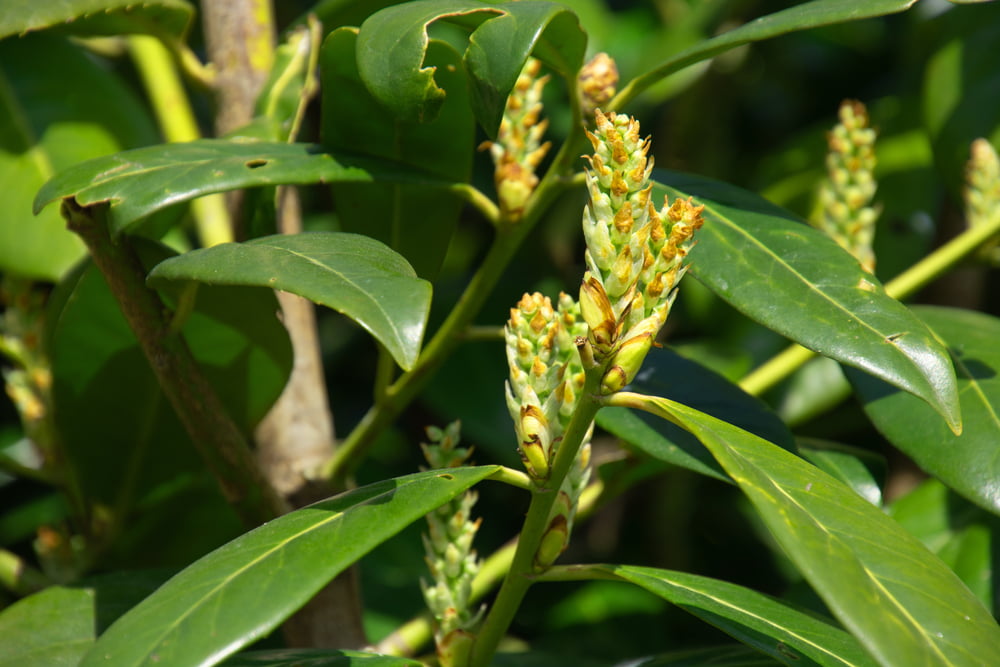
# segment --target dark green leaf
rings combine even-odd
[[[792,450],[794,446],[792,435],[776,416],[768,410],[764,404],[721,376],[693,361],[685,358],[667,348],[653,348],[647,357],[640,372],[628,389],[647,395],[667,397],[726,420]],[[599,426],[653,457],[719,479],[729,479],[707,451],[689,432],[645,412],[634,412],[624,408],[604,408],[598,414],[596,422]]]
[[[865,403],[865,410],[876,426],[890,441],[923,468],[962,495],[990,511],[1000,514],[1000,458],[997,453],[1000,440],[1000,345],[1000,319],[972,311],[947,308],[919,306],[912,309],[947,346],[958,375],[959,394],[965,429],[957,437],[921,402],[872,378],[849,371],[849,377]]]
[[[903,528],[839,481],[782,449],[736,427],[666,399],[645,399],[647,406],[695,434],[743,490],[778,543],[839,620],[881,664],[897,665],[980,665],[983,656],[1000,655],[1000,627],[985,608],[951,570]]]
[[[995,5],[973,8],[956,8],[937,19],[933,27],[935,38],[942,45],[929,60],[923,77],[922,106],[926,130],[931,139],[937,172],[957,197],[962,189],[965,164],[969,160],[971,142],[980,137],[988,138],[994,146],[1000,144],[1000,119],[989,111],[1000,104],[1000,61],[995,47],[1000,37],[1000,6]]]
[[[412,166],[453,182],[467,182],[470,178],[474,148],[474,121],[468,106],[468,93],[460,57],[446,44],[434,40],[428,48],[428,61],[439,68],[438,79],[450,91],[435,120],[423,124],[397,120],[367,92],[358,75],[355,58],[357,30],[344,28],[331,33],[324,43],[321,57],[323,98],[322,143],[334,152],[352,151]],[[379,239],[407,258],[421,278],[435,278],[446,253],[463,204],[458,198],[441,189],[417,185],[385,183],[333,184],[334,201],[343,231],[361,233]]]
[[[159,387],[145,357],[99,271],[89,263],[66,279],[54,294],[48,316],[51,327],[46,347],[52,365],[56,423],[67,460],[72,464],[79,490],[88,498],[112,509],[120,519],[135,517],[130,531],[115,543],[115,548],[147,564],[166,565],[184,563],[219,544],[235,528],[235,518],[204,471],[203,463]],[[228,287],[204,287],[182,331],[192,352],[236,423],[248,434],[280,395],[291,369],[292,355],[287,332],[276,316],[278,304],[271,290]],[[134,239],[148,268],[172,254],[161,246]],[[200,531],[191,529],[199,523],[214,524],[213,530]],[[167,303],[174,303],[169,290],[161,292]],[[181,508],[186,511],[184,523],[176,520]]]
[[[0,41],[0,181],[4,186],[4,205],[0,217],[0,271],[54,282],[86,252],[80,239],[68,229],[55,207],[33,218],[31,200],[37,190],[57,172],[84,160],[157,140],[155,130],[141,104],[118,79],[67,40],[46,34]]]
[[[435,81],[435,69],[424,64],[428,40],[427,27],[438,19],[453,22],[473,31],[464,59],[472,82],[474,113],[488,134],[495,137],[506,100],[527,58],[533,50],[560,74],[573,77],[582,63],[587,40],[574,15],[563,5],[533,0],[495,5],[459,0],[421,0],[387,8],[373,15],[362,24],[359,37],[358,64],[361,77],[375,98],[403,120],[421,122],[433,119],[447,94]]]
[[[697,44],[676,54],[654,69],[630,82],[614,102],[616,108],[620,108],[628,101],[658,81],[684,68],[739,46],[776,37],[787,33],[839,23],[901,12],[912,6],[917,0],[813,0],[758,18],[739,27]]]
[[[110,35],[134,33],[145,33],[183,39],[194,12],[192,5],[184,0],[146,0],[139,2],[132,0],[67,0],[40,2],[33,0],[4,0],[4,11],[0,13],[0,38],[45,29],[55,28],[61,32],[76,35]]]
[[[955,378],[947,351],[904,305],[888,296],[875,278],[861,269],[856,260],[827,236],[795,219],[791,214],[746,191],[714,181],[672,172],[659,172],[664,185],[656,184],[657,198],[668,192],[672,197],[693,195],[705,207],[705,223],[697,236],[698,242],[691,254],[691,273],[710,289],[752,319],[812,350],[882,379],[923,399],[940,413],[954,430],[961,422]]]
[[[616,667],[623,667],[627,664],[642,667],[770,667],[781,663],[765,656],[743,645],[733,645],[675,651],[658,655],[644,657],[637,661],[616,665]]]
[[[372,667],[422,667],[423,663],[412,659],[345,650],[301,649],[282,649],[280,650],[256,651],[237,654],[221,664],[225,667],[351,667],[355,666]]]
[[[556,72],[566,77],[575,77],[582,64],[586,46],[586,37],[575,14],[562,5],[549,2],[523,1],[498,6],[506,13],[483,24],[471,35],[465,58],[471,79],[472,107],[477,119],[490,137],[495,137],[501,122],[507,99],[527,59],[533,53]]]
[[[842,667],[848,665],[876,665],[856,640],[838,627],[795,609],[778,600],[735,584],[687,573],[635,566],[608,565],[593,566],[646,589],[681,607],[743,642],[787,665],[818,665]]]
[[[498,466],[481,466],[419,473],[370,485],[335,497],[278,518],[234,540],[185,569],[112,626],[85,657],[82,666],[113,664],[122,667],[158,661],[162,664],[212,664],[271,631],[343,570],[406,526],[495,472]]]
[[[110,218],[113,233],[122,231],[138,220],[162,208],[212,193],[257,186],[343,181],[361,182],[381,179],[440,185],[440,179],[422,177],[407,169],[371,158],[349,158],[329,155],[313,145],[231,140],[204,139],[186,143],[167,144],[132,150],[82,163],[60,173],[47,183],[37,194],[34,205],[36,212],[54,200],[73,196],[82,206],[111,201]]]
[[[150,280],[156,283],[165,280],[192,280],[208,284],[265,286],[293,293],[343,313],[360,324],[381,342],[405,370],[412,367],[419,353],[429,310],[431,295],[431,284],[418,278],[405,260],[377,240],[354,234],[326,232],[264,237],[240,244],[229,243],[193,251],[163,262],[150,273]]]

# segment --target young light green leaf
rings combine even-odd
[[[153,663],[177,665],[212,665],[271,631],[343,570],[414,521],[494,473],[499,466],[482,466],[419,473],[366,486],[277,518],[214,551],[183,570],[109,628],[82,661],[81,667],[112,664],[125,667]]]
[[[587,40],[574,14],[562,5],[536,0],[492,5],[464,0],[419,0],[386,8],[372,15],[361,26],[358,51],[358,66],[361,77],[373,96],[404,121],[427,122],[435,117],[446,93],[435,81],[435,68],[423,65],[428,44],[428,25],[439,20],[445,20],[471,31],[470,42],[464,58],[472,85],[474,114],[489,135],[495,136],[506,100],[528,56],[537,48],[536,54],[563,75],[574,75],[582,63]]]
[[[0,40],[0,147],[0,181],[4,187],[4,204],[0,219],[0,272],[56,282],[86,252],[82,241],[67,228],[56,207],[32,217],[32,198],[37,190],[57,172],[81,161],[156,141],[156,130],[141,103],[114,73],[87,57],[82,49],[65,39],[48,34]]]
[[[71,587],[52,586],[20,600],[4,609],[0,614],[0,667],[74,667],[94,643],[97,636],[115,619],[155,589],[166,577],[154,572],[139,571],[109,574],[89,577]]]
[[[737,639],[786,665],[819,665],[833,667],[876,665],[854,637],[835,625],[797,610],[781,601],[732,583],[688,573],[644,567],[620,565],[584,566],[588,570],[595,569],[640,586],[695,615]]]
[[[615,399],[652,411],[694,433],[748,497],[770,532],[836,617],[882,665],[980,665],[984,656],[1000,655],[1000,626],[954,573],[902,527],[837,480],[786,451],[743,430],[675,402],[664,399],[620,394]]]
[[[863,270],[853,257],[822,233],[796,220],[791,214],[750,193],[722,183],[673,172],[657,172],[662,182],[653,186],[658,200],[667,192],[671,197],[693,195],[705,208],[705,224],[697,235],[698,243],[690,255],[691,273],[702,283],[747,316],[810,349],[886,381],[926,401],[945,419],[952,430],[960,430],[960,411],[954,371],[945,348],[905,306],[887,295],[878,280]]]
[[[0,13],[0,38],[46,29],[55,29],[62,33],[77,35],[111,35],[135,33],[151,34],[183,39],[189,26],[194,10],[190,3],[183,0],[146,0],[140,3],[133,0],[72,0],[56,2],[37,2],[33,0],[4,0],[4,11]]]
[[[59,173],[42,187],[35,198],[34,209],[36,213],[52,201],[72,197],[82,206],[105,202],[111,202],[109,217],[113,233],[121,232],[140,219],[160,209],[208,194],[250,187],[341,181],[365,182],[381,179],[432,185],[448,185],[437,178],[426,176],[407,168],[374,158],[352,158],[330,155],[314,145],[240,140],[203,139],[191,142],[150,146],[84,162]]]
[[[52,587],[21,600],[5,609],[0,614],[0,667],[47,667],[53,665],[75,665],[94,642],[95,607],[95,594],[94,590]]]
[[[343,313],[361,325],[380,341],[404,369],[411,369],[419,354],[431,302],[431,285],[418,277],[406,260],[377,240],[354,234],[331,232],[316,232],[291,235],[277,235],[259,238],[243,243],[229,243],[192,251],[165,261],[154,268],[149,275],[150,284],[171,280],[192,280],[208,284],[265,286],[293,293]]]
[[[968,310],[938,307],[916,306],[913,311],[947,347],[958,375],[958,391],[965,427],[961,435],[953,434],[925,404],[909,395],[898,391],[875,379],[848,369],[848,377],[863,400],[866,412],[883,435],[924,469],[963,496],[995,514],[1000,514],[1000,458],[997,454],[997,445],[1000,441],[1000,346],[1000,319]]]
[[[646,89],[666,77],[684,68],[745,44],[769,39],[788,33],[839,23],[901,12],[912,6],[917,0],[813,0],[758,18],[739,27],[697,44],[676,54],[649,72],[632,80],[612,101],[609,108],[620,109]]]

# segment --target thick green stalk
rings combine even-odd
[[[400,656],[412,656],[432,639],[433,633],[432,620],[429,612],[424,612],[401,626],[376,646],[376,653]],[[517,538],[509,541],[482,562],[479,572],[473,582],[470,597],[471,602],[478,602],[497,586],[510,569],[517,546]],[[600,479],[588,485],[581,495],[577,512],[577,522],[591,515],[597,507],[597,500],[601,499],[606,486]],[[494,474],[490,479],[505,481]]]
[[[473,645],[472,662],[473,667],[485,667],[489,665],[499,643],[505,634],[535,576],[534,567],[535,555],[548,527],[550,516],[560,488],[576,457],[600,405],[596,397],[601,382],[601,373],[588,371],[585,387],[581,393],[581,398],[559,446],[546,487],[534,491],[510,569]]]
[[[89,249],[95,264],[102,273],[135,335],[163,391],[208,468],[216,478],[225,497],[248,526],[256,526],[285,512],[287,508],[264,477],[243,434],[227,413],[213,387],[208,383],[182,336],[170,333],[168,310],[157,294],[145,285],[146,273],[125,235],[114,240],[110,237],[106,221],[107,204],[81,208],[74,200],[65,200],[62,211],[70,229],[80,236]]]
[[[993,223],[970,228],[933,252],[885,284],[885,292],[896,299],[905,300],[972,254],[985,243],[1000,233],[1000,218]],[[794,344],[757,368],[740,381],[740,387],[752,395],[760,395],[791,375],[817,354],[799,345]]]

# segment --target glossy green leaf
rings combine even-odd
[[[924,469],[964,496],[988,510],[1000,515],[1000,456],[997,451],[1000,440],[1000,345],[1000,319],[972,311],[950,308],[918,306],[912,309],[947,346],[958,375],[958,387],[965,427],[961,435],[956,436],[921,402],[874,379],[853,372],[848,375],[864,402],[866,412],[883,435]]]
[[[63,33],[78,35],[109,35],[135,33],[145,33],[183,39],[195,11],[190,3],[183,0],[144,0],[140,3],[133,0],[67,0],[39,2],[35,0],[4,0],[3,10],[0,14],[0,38],[40,30],[53,28]]]
[[[462,64],[457,53],[445,43],[434,40],[428,47],[428,61],[439,68],[438,79],[450,91],[435,119],[425,124],[398,120],[373,98],[361,82],[356,63],[357,30],[345,28],[332,32],[324,43],[321,54],[323,101],[322,142],[334,152],[356,152],[412,166],[453,182],[467,182],[470,178],[475,146],[475,124],[468,105],[468,93]],[[422,278],[434,279],[447,251],[463,205],[459,198],[443,189],[399,183],[332,184],[335,208],[343,230],[367,235],[379,239],[404,256]]]
[[[0,41],[0,181],[4,186],[4,205],[0,215],[0,271],[55,282],[86,252],[82,243],[66,226],[57,209],[45,210],[37,218],[32,215],[32,199],[36,191],[56,173],[78,162],[156,140],[155,129],[142,105],[115,76],[66,39],[44,34]]]
[[[111,202],[109,219],[113,232],[120,232],[142,218],[162,208],[208,194],[250,187],[341,181],[361,182],[382,179],[441,186],[440,179],[420,176],[409,169],[371,158],[332,156],[313,145],[233,140],[205,139],[186,143],[166,144],[137,149],[84,162],[59,173],[44,185],[35,198],[34,208],[36,212],[57,199],[73,197],[83,206],[104,202]]]
[[[496,465],[419,473],[374,484],[334,497],[278,518],[234,540],[186,568],[110,627],[84,659],[81,667],[112,664],[121,667],[151,663],[197,665],[214,664],[275,628],[338,574],[378,545],[421,517],[497,471]]]
[[[163,262],[150,273],[150,279],[155,284],[165,280],[192,280],[208,284],[265,286],[293,293],[343,313],[357,322],[380,341],[404,369],[412,368],[419,353],[428,315],[431,297],[431,285],[418,277],[406,260],[378,241],[361,235],[331,232],[317,232],[292,235],[268,236],[242,243],[229,243],[192,251]]]
[[[649,352],[642,369],[628,389],[644,394],[674,399],[730,422],[790,449],[795,449],[792,435],[782,423],[760,400],[745,393],[739,387],[694,361],[684,358],[668,348],[653,349]],[[728,477],[702,445],[687,431],[647,413],[620,408],[604,408],[598,414],[596,421],[599,426],[654,458],[720,479],[728,481]]]
[[[676,54],[649,72],[632,80],[615,101],[617,108],[663,78],[689,66],[748,43],[766,40],[789,33],[839,23],[897,13],[910,8],[917,0],[812,0],[753,20],[739,27],[697,44]]]
[[[694,433],[746,494],[769,531],[837,618],[882,665],[979,665],[984,656],[1000,655],[1000,626],[955,574],[898,524],[834,478],[780,448],[738,428],[680,404],[664,399],[645,399],[649,408]]]
[[[362,80],[376,98],[402,120],[422,122],[435,118],[447,92],[435,82],[435,69],[424,64],[428,41],[428,26],[439,19],[452,22],[472,31],[464,59],[471,82],[473,109],[478,120],[490,136],[495,136],[506,100],[527,58],[533,51],[561,74],[573,77],[582,63],[587,40],[574,15],[563,5],[535,0],[494,5],[464,0],[419,0],[386,8],[369,17],[361,26],[358,50],[358,66]]]
[[[997,541],[1000,537],[1000,517],[989,513],[954,493],[938,480],[929,478],[905,495],[895,501],[887,508],[890,515],[948,565],[981,601],[986,608],[995,612],[1000,601],[1000,590],[993,585],[998,575],[994,566]]]
[[[424,663],[408,658],[380,655],[358,651],[319,649],[281,649],[275,650],[256,651],[241,653],[233,656],[222,663],[224,667],[398,667],[422,667]]]
[[[94,642],[94,615],[95,593],[89,590],[58,587],[52,587],[23,599],[0,612],[0,667],[74,667]]]
[[[802,438],[797,441],[799,453],[807,460],[851,488],[862,497],[879,508],[882,503],[882,489],[879,481],[885,478],[886,464],[884,457],[870,450],[812,438]]]
[[[644,567],[617,565],[589,566],[635,584],[681,607],[739,640],[786,665],[818,665],[842,667],[850,665],[876,665],[855,638],[835,625],[797,610],[778,600],[741,586],[711,578],[682,572]]]
[[[744,190],[706,179],[672,172],[658,172],[662,183],[655,186],[655,198],[693,195],[699,204],[705,204],[705,223],[697,236],[697,244],[690,256],[690,271],[699,281],[750,318],[812,350],[880,378],[919,397],[935,408],[954,430],[961,424],[955,377],[947,351],[904,305],[888,296],[875,278],[863,270],[854,258],[824,234],[800,222],[789,213]]]

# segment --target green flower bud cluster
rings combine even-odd
[[[510,318],[504,331],[510,374],[506,387],[507,406],[515,425],[521,456],[529,475],[537,482],[544,482],[548,477],[558,443],[572,415],[585,381],[585,377],[576,344],[576,338],[586,335],[586,327],[581,318],[578,305],[567,295],[561,293],[558,308],[554,308],[550,299],[538,293],[526,294],[510,312]]]
[[[542,92],[549,79],[548,75],[539,77],[541,62],[529,57],[508,98],[496,141],[483,143],[480,148],[488,148],[495,166],[494,178],[501,212],[507,219],[516,220],[520,218],[527,201],[540,181],[534,172],[550,148],[550,142],[541,142],[549,121],[539,119],[542,108]]]
[[[538,293],[525,294],[511,313],[505,331],[510,378],[506,386],[507,405],[515,425],[521,455],[530,477],[539,485],[548,480],[553,460],[581,395],[586,379],[578,348],[578,341],[586,340],[587,328],[578,305],[569,295],[560,294],[558,306],[554,308],[550,299]],[[590,443],[585,441],[562,483],[534,564],[536,571],[547,569],[567,546],[580,496],[590,477]]]
[[[875,260],[872,247],[876,221],[880,213],[880,207],[870,205],[878,187],[873,175],[876,162],[874,151],[876,132],[869,125],[869,118],[865,107],[860,101],[848,100],[842,103],[839,110],[839,122],[828,135],[827,178],[821,187],[819,198],[820,209],[814,223],[816,227],[824,231],[839,244],[855,256],[867,271],[874,272]]]
[[[966,181],[965,196],[967,221],[970,227],[995,223],[1000,215],[1000,160],[994,147],[985,139],[979,138],[972,143],[971,156],[966,168]],[[1000,265],[1000,239],[994,239],[983,247],[979,253],[980,258],[995,265]]]
[[[596,110],[606,105],[616,95],[619,78],[619,74],[615,61],[607,54],[602,52],[597,54],[581,68],[578,78],[578,88],[580,97],[581,111],[585,118],[589,120],[594,118]]]
[[[601,391],[612,394],[631,382],[667,318],[678,283],[686,270],[683,261],[693,244],[692,237],[704,222],[701,216],[704,207],[679,198],[657,211],[651,200],[652,187],[649,180],[654,161],[648,157],[649,140],[640,138],[638,122],[628,116],[611,113],[606,116],[598,110],[596,114],[596,131],[588,134],[595,152],[587,158],[590,168],[586,170],[589,201],[583,215],[587,267],[580,293],[582,315],[589,327],[588,348],[583,353],[589,363],[606,369]]]
[[[470,601],[472,582],[479,570],[479,560],[471,545],[482,520],[471,520],[471,512],[478,495],[473,491],[467,491],[427,515],[429,532],[423,536],[426,561],[434,581],[433,585],[421,580],[421,586],[426,603],[437,621],[436,638],[439,663],[444,666],[465,663],[473,638],[471,630],[480,622],[483,609],[473,612]],[[472,453],[472,449],[459,447],[460,424],[457,420],[445,428],[427,427],[427,433],[431,443],[420,443],[425,456],[432,469],[445,469],[464,465]]]

